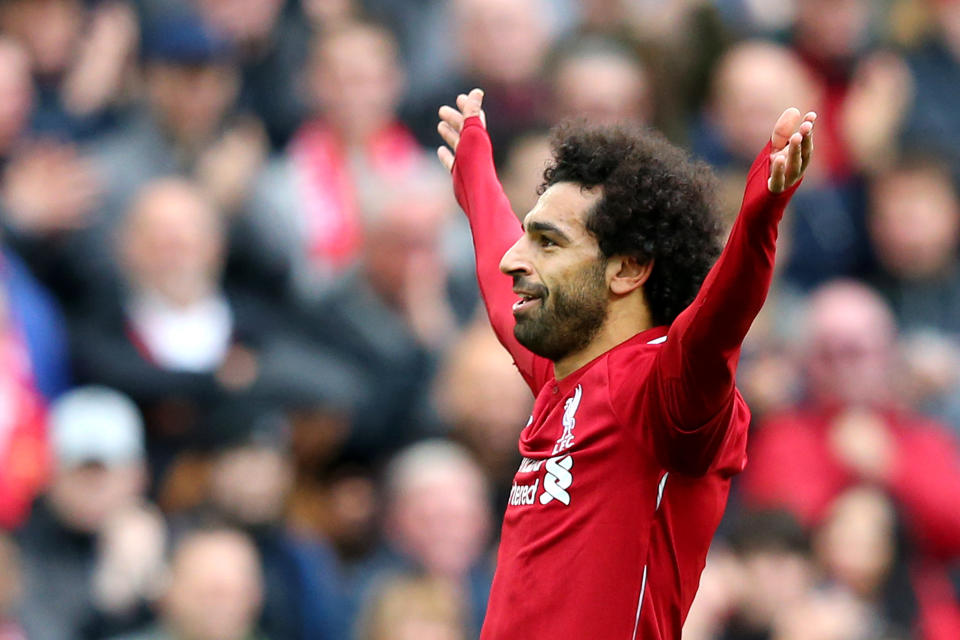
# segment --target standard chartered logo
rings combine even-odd
[[[555,500],[565,505],[570,505],[570,496],[568,490],[574,481],[571,471],[573,464],[573,459],[571,455],[549,458],[546,462],[546,473],[543,483],[544,490],[539,499],[541,504],[545,505]]]

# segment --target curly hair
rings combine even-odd
[[[596,237],[603,256],[627,255],[637,258],[643,265],[653,260],[653,268],[643,290],[655,325],[670,324],[682,310],[692,302],[708,271],[720,252],[720,224],[715,205],[716,180],[708,165],[695,161],[656,132],[637,126],[622,125],[598,126],[576,121],[561,124],[554,129],[552,137],[553,159],[546,169],[538,193],[557,183],[572,182],[587,188],[602,187],[602,197],[588,215],[585,228]]]

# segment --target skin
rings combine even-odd
[[[650,311],[642,289],[653,268],[653,262],[641,264],[632,256],[620,255],[602,256],[597,239],[585,228],[589,212],[602,196],[601,188],[585,189],[574,183],[557,183],[547,189],[524,219],[523,234],[502,257],[500,270],[514,279],[514,291],[521,301],[513,307],[518,324],[515,333],[521,344],[553,361],[556,380],[562,379],[597,357],[640,332],[653,327]],[[767,187],[774,194],[787,190],[800,180],[812,156],[815,113],[803,114],[792,106],[783,112],[775,124],[771,138],[771,174]],[[483,90],[475,89],[457,97],[457,109],[447,106],[440,107],[438,131],[446,145],[438,148],[438,156],[445,167],[452,172],[455,153],[465,118],[478,115],[486,126],[482,108]],[[557,348],[537,352],[542,343],[524,342],[529,323],[544,323],[546,333],[568,332],[588,335],[581,343],[572,339]],[[558,312],[558,301],[575,295],[586,316],[592,313],[590,307],[597,301],[604,306],[601,317],[578,327],[570,326],[577,321]],[[603,272],[590,279],[589,273],[599,271],[598,263],[603,265]]]

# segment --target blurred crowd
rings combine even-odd
[[[815,162],[785,219],[775,287],[743,350],[739,383],[754,412],[748,468],[737,481],[684,633],[688,640],[957,640],[960,625],[960,0],[1,0],[0,22],[0,640],[464,640],[477,637],[492,576],[497,527],[519,459],[516,442],[533,400],[478,308],[470,236],[435,157],[437,107],[480,85],[501,178],[518,215],[531,208],[549,150],[549,126],[565,118],[647,123],[711,164],[718,171],[717,197],[729,221],[737,210],[747,169],[785,106],[819,111]]]

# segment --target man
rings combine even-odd
[[[573,124],[559,129],[540,200],[524,220],[519,240],[514,217],[496,179],[481,112],[482,90],[458,97],[458,110],[443,106],[438,130],[451,149],[439,148],[440,159],[453,173],[455,189],[473,229],[480,286],[493,326],[537,397],[533,413],[520,438],[521,463],[505,516],[498,561],[482,638],[679,638],[711,537],[725,506],[729,477],[742,470],[749,411],[733,384],[740,344],[764,300],[772,274],[777,224],[810,159],[815,114],[788,109],[778,119],[771,140],[751,169],[744,205],[723,253],[693,299],[717,247],[708,171],[658,137],[625,127],[592,128]],[[513,294],[495,267],[513,278]]]

